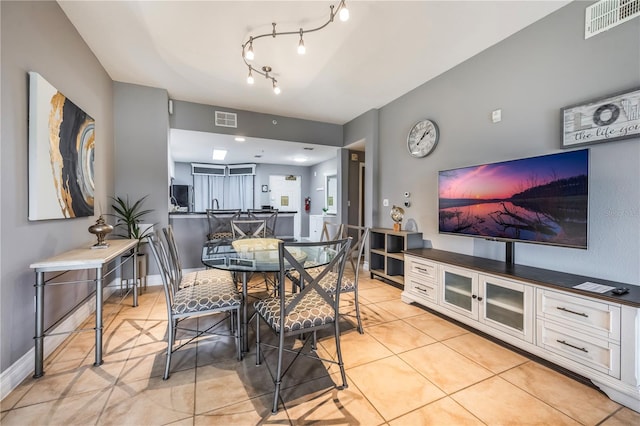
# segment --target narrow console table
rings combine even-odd
[[[578,374],[589,379],[612,399],[640,412],[640,286],[487,259],[432,249],[405,250],[405,285],[401,300],[407,303],[415,302]],[[580,289],[586,282],[590,289],[599,284],[611,289],[602,293]],[[628,288],[627,293],[619,295],[610,290],[619,287]]]
[[[44,290],[50,280],[45,280],[45,272],[63,272],[75,270],[95,269],[96,299],[95,344],[95,366],[102,365],[102,331],[103,279],[126,261],[136,257],[138,239],[116,239],[107,241],[109,247],[101,249],[92,249],[91,243],[84,247],[72,250],[31,264],[30,268],[35,270],[36,276],[35,339],[35,372],[33,377],[37,378],[43,376],[44,340],[46,333],[44,326]],[[133,268],[133,306],[137,306],[137,262],[132,262]],[[119,264],[105,273],[103,270],[103,266],[115,260]],[[89,281],[56,282],[49,285],[89,282]],[[123,254],[130,250],[134,250],[133,256],[128,256],[122,260]],[[57,274],[56,278],[62,274]]]

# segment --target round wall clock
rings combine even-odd
[[[407,136],[407,148],[411,156],[418,158],[424,157],[431,153],[437,145],[439,137],[439,132],[437,124],[431,120],[426,119],[418,122],[412,127]]]

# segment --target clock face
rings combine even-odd
[[[411,156],[416,157],[423,157],[431,153],[435,147],[438,141],[439,133],[437,125],[432,120],[421,120],[412,127],[407,137],[407,147]]]

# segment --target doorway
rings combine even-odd
[[[269,192],[270,205],[274,208],[282,212],[295,211],[294,218],[293,236],[298,242],[301,238],[301,203],[302,181],[301,176],[296,176],[290,175],[286,176],[282,175],[269,175],[269,184],[270,194]]]

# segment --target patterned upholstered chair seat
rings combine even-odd
[[[320,285],[327,291],[331,293],[335,293],[337,284],[338,274],[334,272],[328,272],[320,282]],[[341,292],[347,292],[354,291],[356,284],[354,279],[342,276],[342,281]],[[286,275],[295,282],[293,283],[298,287],[300,279],[300,274],[296,271],[292,271]],[[313,277],[318,276],[322,270],[322,268],[311,268],[306,271]]]
[[[208,311],[230,307],[239,307],[242,302],[242,298],[233,282],[229,280],[212,281],[195,285],[180,289],[175,293],[172,308],[173,314],[181,314],[194,313],[204,311]]]
[[[227,239],[232,240],[233,236],[231,232],[214,232],[216,233],[211,233],[207,234],[207,239],[210,240],[220,240]]]
[[[283,323],[280,313],[280,297],[274,297],[257,301],[254,304],[255,310],[262,316],[269,326],[279,332],[284,325],[284,332],[300,330],[306,328],[328,324],[333,322],[335,318],[333,307],[329,304],[315,291],[312,291],[303,296],[299,294],[291,294],[285,296],[285,304],[289,305],[295,297],[303,297],[287,316]]]
[[[183,275],[182,280],[180,284],[180,288],[185,288],[193,285],[206,284],[214,282],[224,282],[233,283],[233,279],[228,271],[210,269],[195,271]]]

